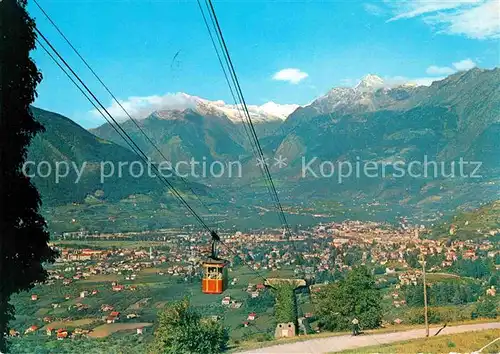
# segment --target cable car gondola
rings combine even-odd
[[[212,238],[211,251],[211,256],[202,263],[203,270],[202,287],[202,292],[206,294],[221,294],[227,289],[228,279],[228,268],[229,262],[223,259],[218,258],[216,254],[216,242],[220,241],[220,239],[216,232],[212,231],[211,234]]]

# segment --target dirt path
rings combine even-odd
[[[336,352],[344,350],[389,343],[425,337],[425,329],[416,329],[407,331],[377,334],[363,335],[355,337],[348,335],[336,336],[328,338],[320,338],[299,342],[272,346],[238,353],[242,354],[266,353],[281,353],[286,354],[296,353],[307,354],[305,353],[315,354]],[[443,335],[457,333],[490,329],[499,329],[500,336],[500,322],[496,323],[484,323],[467,325],[451,326],[444,328],[439,335]],[[434,327],[430,329],[430,336],[434,335],[440,327]]]

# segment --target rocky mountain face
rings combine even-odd
[[[387,201],[394,204],[425,208],[432,204],[440,208],[444,205],[455,207],[490,197],[499,190],[500,145],[498,141],[500,130],[500,69],[484,70],[476,68],[465,72],[459,72],[429,86],[389,85],[376,75],[368,75],[355,87],[334,88],[305,107],[290,105],[281,106],[271,103],[261,106],[248,106],[274,176],[287,193],[287,198],[306,199],[310,197],[346,200],[370,200]],[[133,123],[127,120],[122,126],[144,150],[155,160],[166,158],[171,161],[187,160],[228,161],[243,161],[245,177],[231,182],[230,185],[246,185],[259,175],[244,128],[239,119],[237,107],[190,96],[191,107],[156,111],[137,123],[160,149],[161,154],[152,147]],[[370,178],[364,175],[339,182],[330,178],[317,178],[310,174],[302,176],[303,158],[317,160],[309,166],[317,171],[325,161],[334,165],[343,162],[358,163],[362,166],[368,162],[389,165],[386,175]],[[435,161],[438,170],[444,164],[445,174],[450,174],[451,163],[463,160],[481,162],[480,178],[454,177],[433,176],[429,178],[417,178],[406,175],[400,178],[395,176],[394,164],[398,162],[407,167],[412,161],[421,162],[413,167],[415,172],[423,172],[423,160]],[[124,145],[108,124],[91,131],[96,137],[84,142],[68,141],[68,145],[83,151],[113,149],[117,155],[128,153],[116,145]],[[55,156],[47,144],[33,144],[32,154]],[[286,167],[274,165],[273,158],[286,158]],[[43,123],[50,130],[56,120],[45,119]],[[464,172],[470,175],[475,166],[467,165]],[[61,135],[52,139],[68,139],[68,134],[61,131]],[[86,132],[78,131],[70,134],[92,136]],[[200,181],[211,184],[213,180]]]
[[[428,87],[401,86],[397,87],[382,87],[382,81],[372,77],[353,88],[334,89],[305,107],[297,109],[283,124],[282,129],[286,133],[276,138],[269,153],[287,157],[290,168],[273,171],[284,178],[298,182],[295,193],[300,193],[325,197],[349,199],[355,196],[363,200],[387,201],[423,209],[432,207],[441,208],[454,208],[462,205],[477,204],[496,197],[500,191],[498,177],[500,170],[500,144],[495,144],[493,137],[498,135],[500,125],[500,69],[489,70],[474,69],[455,74]],[[373,162],[379,167],[377,178],[371,178],[361,171],[360,177],[351,177],[339,183],[337,177],[340,171],[336,171],[334,178],[317,178],[310,173],[305,179],[301,174],[302,157],[318,159],[310,166],[317,172],[323,162],[333,162],[335,166],[343,162],[349,162],[354,168],[357,161],[361,167]],[[392,166],[398,163],[405,168],[405,175],[397,178]],[[387,164],[386,175],[381,177],[381,164]],[[462,173],[459,166],[461,160],[465,162]],[[427,173],[423,165],[425,161],[429,162]]]

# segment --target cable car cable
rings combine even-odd
[[[228,66],[228,70],[231,74],[232,80],[240,102],[246,115],[247,122],[250,128],[251,133],[251,140],[254,141],[257,148],[258,156],[261,162],[260,166],[267,184],[269,191],[277,209],[280,221],[284,227],[288,240],[290,240],[291,234],[290,227],[287,220],[270,172],[251,118],[233,64],[216,14],[211,0],[204,0],[209,11],[212,23],[216,31],[218,40],[224,54],[224,57]],[[205,15],[198,0],[198,3],[204,19],[206,23]],[[298,254],[294,241],[292,241],[292,246],[294,249],[296,254]],[[214,41],[212,39],[212,43],[218,55],[218,50],[215,45]],[[303,269],[304,275],[305,277],[305,269]],[[211,33],[209,29],[209,34],[211,37]]]
[[[251,132],[252,138],[256,145],[261,169],[271,191],[271,196],[276,204],[275,206],[278,210],[280,220],[284,226],[286,231],[289,235],[291,234],[290,229],[275,187],[259,141],[250,115],[234,67],[233,63],[231,58],[214,8],[211,0],[205,0],[208,9],[211,15],[211,19],[221,44],[224,55],[228,64],[231,75],[235,86],[235,90],[241,102]]]
[[[128,144],[132,144],[138,152],[141,152],[137,155],[147,163],[147,155],[142,151],[128,134],[119,124],[103,105],[95,95],[82,80],[79,76],[54,47],[51,43],[41,32],[37,27],[34,28],[37,33],[51,49],[73,75],[102,109],[116,125],[125,136],[129,139]],[[167,188],[169,188],[177,199],[184,205],[200,224],[204,228],[209,232],[213,232],[204,221],[196,212],[185,200],[182,196],[172,184],[172,183],[165,178],[153,164],[152,166],[158,178],[166,184]],[[109,124],[112,125],[106,116],[100,112]]]
[[[146,133],[137,122],[129,113],[122,104],[103,81],[100,77],[93,69],[58,26],[41,6],[37,0],[33,0],[36,5],[52,25],[81,60],[112,98],[139,130],[146,138],[148,142],[149,142],[165,161],[168,160],[158,147]],[[204,203],[185,178],[177,174],[175,174],[177,178],[181,179],[191,192],[198,200],[203,207],[210,213],[212,213],[208,206]]]
[[[71,73],[79,81],[79,85],[70,74],[52,54],[41,42],[38,38],[35,39],[42,48],[82,94],[103,117],[117,133],[124,140],[134,153],[140,157],[145,162],[147,162],[147,156],[137,145],[133,140],[114,118],[68,63],[61,55],[48,39],[43,34],[39,29],[35,27],[36,32],[51,49]],[[212,239],[219,242],[232,253],[241,258],[238,254],[222,241],[216,232],[210,229],[197,213],[191,207],[184,199],[172,184],[153,166],[156,174],[159,179],[188,210],[197,220],[210,234]],[[262,274],[252,267],[244,260],[243,261],[251,270],[265,281],[266,279]],[[109,117],[109,118],[103,113],[104,111]]]
[[[219,64],[221,68],[232,97],[235,103],[235,106],[239,117],[243,124],[243,127],[249,141],[254,156],[258,158],[257,147],[255,143],[244,116],[240,107],[241,103],[238,103],[238,99],[236,97],[231,84],[228,77],[227,71],[230,71],[228,61],[226,56],[224,55],[225,62],[228,68],[225,67],[222,61],[220,53],[218,48],[215,42],[213,34],[204,11],[200,2],[200,0],[196,0],[201,13],[204,23],[217,56]],[[268,193],[272,193],[268,183],[265,180],[265,183]],[[214,28],[220,47],[223,47],[219,37],[217,35],[217,30]],[[233,78],[232,72],[230,72],[233,85],[235,85],[234,76]],[[211,22],[213,23],[213,18],[210,14]],[[210,13],[210,11],[206,3],[207,8]]]
[[[231,71],[230,65],[227,57],[223,51],[223,45],[217,31],[214,21],[213,15],[211,14],[209,6],[207,2],[204,2],[210,15],[210,19],[220,47],[223,54],[227,69],[231,76],[232,86],[229,80],[226,71],[226,69],[220,57],[219,50],[213,38],[213,36],[204,11],[199,0],[197,2],[210,38],[227,83],[239,115],[253,151],[255,157],[263,163],[266,162],[264,158],[259,157],[258,149],[256,145],[254,137],[252,135],[247,116],[243,115],[240,109],[243,105],[241,102],[241,95],[236,89],[236,83],[233,71]],[[269,183],[263,170],[262,172],[265,179],[265,184],[268,191],[274,199]],[[232,85],[234,85],[237,93],[238,99],[235,96]],[[261,168],[263,167],[259,164]],[[282,223],[281,218],[280,221]]]
[[[73,78],[64,68],[50,52],[38,39],[39,38],[35,38],[35,39],[38,44],[54,62],[72,82],[82,94],[92,105],[102,116],[103,114],[99,108],[78,84]],[[126,137],[113,125],[111,125],[119,135],[123,138],[125,142],[127,142]],[[133,153],[136,153],[135,149]]]

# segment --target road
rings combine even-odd
[[[329,353],[369,346],[384,344],[425,337],[425,328],[405,331],[386,333],[361,335],[356,337],[349,335],[334,336],[326,338],[320,338],[262,348],[249,351],[239,352],[239,354],[253,354],[262,353],[269,354],[280,353],[285,354],[297,353],[304,354],[308,353],[312,354]],[[500,322],[495,323],[486,323],[452,326],[448,326],[441,331],[439,335],[458,333],[490,329],[499,329],[499,337],[500,335]],[[434,335],[440,327],[434,327],[430,329],[430,336]]]

